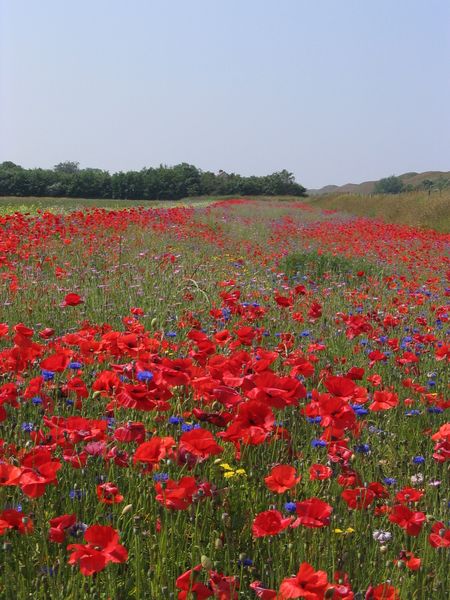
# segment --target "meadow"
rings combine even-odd
[[[201,199],[191,204],[21,199],[4,199],[0,215],[0,597],[7,599],[221,599],[445,600],[449,596],[450,492],[449,361],[450,236],[448,232],[353,215],[314,199]]]

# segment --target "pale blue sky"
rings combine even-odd
[[[259,175],[287,168],[307,187],[377,178],[407,171],[450,170],[450,0],[0,0],[0,160],[12,160],[26,167],[50,167],[63,160],[78,160],[82,165],[116,171],[187,161],[205,170],[223,170]]]

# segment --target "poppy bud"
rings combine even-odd
[[[223,543],[221,539],[219,538],[218,537],[215,541],[214,545],[216,550],[219,550],[223,548]]]
[[[125,506],[121,512],[121,516],[122,516],[129,512],[132,508],[132,504],[129,504]]]
[[[207,570],[211,570],[213,567],[213,563],[209,557],[205,555],[202,555],[201,558],[201,566]]]

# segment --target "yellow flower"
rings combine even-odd
[[[235,476],[235,472],[233,471],[228,471],[224,473],[224,477],[228,479]]]
[[[232,467],[227,463],[221,463],[219,466],[225,470],[228,471],[233,471]]]

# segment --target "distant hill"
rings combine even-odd
[[[340,186],[332,185],[328,185],[318,189],[308,189],[307,192],[310,195],[324,195],[338,193],[370,194],[374,192],[374,187],[378,180],[373,181],[368,181],[357,184],[350,183]],[[410,185],[414,187],[419,186],[424,180],[429,179],[433,181],[441,177],[450,179],[450,171],[445,172],[439,171],[428,171],[422,173],[410,172],[399,175],[405,185]]]

